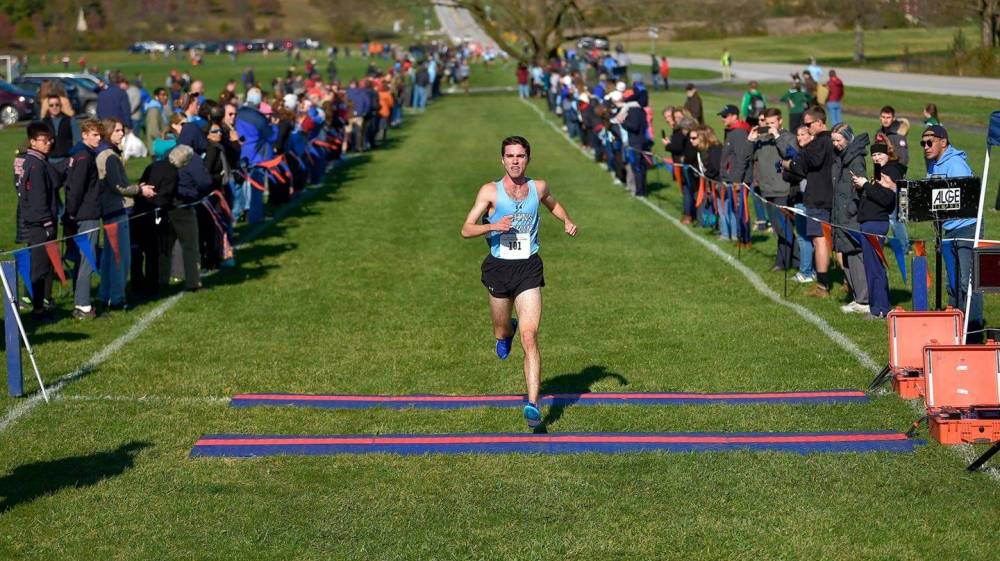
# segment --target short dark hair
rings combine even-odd
[[[509,136],[502,141],[501,146],[501,157],[504,156],[505,147],[512,145],[520,145],[525,149],[526,155],[530,160],[531,149],[528,140],[520,136]]]
[[[811,106],[806,110],[804,114],[811,116],[814,120],[823,122],[825,124],[827,120],[827,115],[825,109],[819,106]]]
[[[167,93],[165,88],[163,87],[159,87],[153,90],[153,97],[157,97],[161,94],[163,94]]]
[[[762,115],[766,118],[775,117],[781,118],[782,114],[780,109],[773,107],[764,110]]]
[[[40,137],[44,136],[51,137],[55,137],[51,127],[46,123],[39,121],[28,124],[26,131],[28,140],[36,140]]]
[[[888,105],[881,107],[880,114],[889,114],[895,117],[896,111],[892,106]]]
[[[51,92],[47,95],[47,99],[60,99],[61,101],[61,97],[58,93],[52,92]]]

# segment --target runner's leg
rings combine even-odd
[[[525,378],[529,402],[537,405],[539,394],[541,362],[537,339],[537,335],[540,323],[542,306],[541,288],[537,287],[523,292],[516,297],[514,301],[517,310],[522,346],[525,354],[524,367]]]
[[[511,323],[511,316],[514,300],[507,298],[499,298],[489,295],[490,310],[495,339],[503,339],[512,336]]]

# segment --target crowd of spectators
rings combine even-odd
[[[396,48],[376,53],[361,47],[371,60],[366,75],[340,81],[333,51],[324,72],[310,59],[301,72],[292,67],[264,87],[249,66],[238,80],[229,80],[217,95],[207,91],[204,82],[187,72],[171,71],[162,85],[147,90],[140,79],[130,80],[121,72],[107,71],[107,85],[97,98],[97,118],[74,116],[59,82],[43,84],[44,118],[27,126],[27,144],[14,158],[15,185],[18,195],[16,242],[28,246],[14,253],[28,296],[22,304],[38,322],[53,319],[58,305],[52,297],[53,277],[65,274],[74,287],[73,317],[84,320],[158,296],[170,283],[182,284],[184,290],[200,290],[204,271],[235,265],[236,223],[263,221],[267,208],[283,204],[323,179],[328,167],[347,153],[368,151],[382,146],[392,128],[403,122],[404,106],[419,112],[440,92],[442,81],[460,84],[468,78],[468,49],[431,46],[417,55]],[[139,178],[128,178],[125,160],[148,153],[152,159]],[[93,293],[95,275],[98,280],[96,302]]]
[[[721,238],[749,247],[752,231],[771,232],[777,243],[772,271],[795,271],[794,281],[813,285],[806,295],[829,299],[832,287],[831,262],[843,272],[842,293],[848,299],[841,311],[862,314],[869,319],[885,318],[892,305],[882,247],[884,243],[901,255],[911,250],[905,225],[896,220],[896,182],[909,176],[908,123],[888,104],[880,112],[880,127],[871,133],[856,131],[842,120],[841,104],[846,88],[833,69],[824,84],[815,79],[823,74],[815,59],[793,76],[791,87],[771,107],[755,81],[750,83],[738,104],[726,104],[715,113],[720,133],[706,121],[697,85],[688,83],[684,105],[663,108],[659,142],[668,156],[655,154],[654,114],[643,73],[630,73],[613,54],[567,51],[559,58],[517,70],[520,97],[541,96],[561,120],[568,135],[577,141],[636,197],[648,196],[647,172],[655,165],[667,168],[682,191],[682,223],[712,229]],[[936,105],[927,105],[920,143],[930,176],[960,177],[973,175],[964,152],[952,146],[946,129],[939,123]],[[942,230],[955,271],[949,273],[949,305],[964,307],[972,260],[971,241],[976,229],[975,219],[944,222]],[[974,295],[970,312],[970,330],[982,324],[981,297]],[[658,72],[663,60],[654,58],[650,71],[657,86],[668,84]]]

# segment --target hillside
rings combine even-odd
[[[432,28],[436,26],[429,2],[406,0],[374,0],[366,2],[355,0],[207,0],[203,2],[181,2],[177,0],[145,0],[141,3],[121,0],[0,0],[0,42],[15,50],[64,49],[80,50],[121,48],[132,42],[142,40],[228,39],[259,37],[312,37],[327,41],[360,41],[366,39],[399,37],[423,30],[428,17]],[[80,33],[77,29],[80,6],[84,12],[88,30]],[[395,21],[400,23],[400,33],[393,33]]]

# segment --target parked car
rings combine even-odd
[[[587,36],[578,40],[577,44],[577,48],[583,50],[590,50],[595,48],[601,50],[608,50],[610,46],[609,40],[605,37],[601,36]]]
[[[0,122],[5,126],[16,124],[19,120],[35,118],[38,106],[36,96],[8,82],[0,80]]]
[[[80,89],[73,81],[65,82],[56,78],[21,76],[12,82],[17,87],[32,93],[36,98],[40,97],[40,90],[43,82],[51,80],[59,80],[63,85],[67,96],[74,112],[80,113],[85,111],[85,105],[81,98]],[[93,108],[96,114],[96,102]],[[44,103],[44,100],[39,100],[38,103]]]
[[[76,95],[79,106],[74,105],[74,110],[84,112],[96,117],[97,97],[101,90],[100,84],[94,80],[100,80],[88,74],[66,73],[26,73],[17,80],[31,80],[39,83],[43,80],[60,80],[66,87],[68,94],[71,87],[75,87],[77,91]]]

